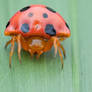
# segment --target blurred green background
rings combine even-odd
[[[92,40],[92,27],[91,29],[92,23],[92,0],[0,0],[0,92],[92,92]],[[9,69],[8,62],[9,64],[9,58],[10,44],[7,50],[3,49],[6,42],[10,39],[10,37],[6,37],[4,36],[4,32],[5,26],[7,22],[12,16],[14,13],[25,6],[29,5],[31,4],[43,4],[51,7],[61,14],[65,20],[66,20],[70,27],[71,31],[71,37],[63,42],[61,43],[63,44],[66,51],[67,56],[65,60],[64,61],[64,68],[62,72],[61,67],[61,65],[59,56],[58,53],[56,59],[53,54],[54,52],[54,48],[49,52],[45,53],[41,56],[39,60],[36,60],[35,57],[31,60],[29,53],[22,51],[21,54],[22,60],[22,64],[19,64],[18,58],[17,55],[17,45],[15,46],[15,50],[14,54],[12,58],[12,69]]]

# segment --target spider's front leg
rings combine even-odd
[[[9,58],[9,66],[11,69],[11,59],[13,55],[14,51],[14,43],[17,42],[18,46],[18,55],[20,63],[21,63],[21,54],[20,56],[21,50],[21,40],[20,42],[21,38],[21,35],[16,35],[18,36],[12,36],[11,40],[10,40],[5,44],[5,48],[7,48],[8,45],[11,44],[11,48]]]
[[[12,39],[8,41],[7,41],[5,45],[5,48],[7,48],[7,46],[11,43]]]
[[[16,38],[18,46],[18,53],[19,61],[21,64],[21,35],[18,35]]]
[[[14,49],[15,37],[12,37],[11,41],[10,44],[11,42],[11,47],[9,59],[9,66],[11,69],[11,59],[14,52]],[[7,44],[7,43],[6,42],[6,44]]]
[[[59,51],[59,55],[61,60],[62,65],[62,69],[64,65],[63,60],[63,56],[64,54],[64,59],[66,55],[65,52],[65,51],[63,47],[60,43],[59,39],[56,37],[52,37],[53,43],[55,50],[55,57],[57,53],[57,49]],[[63,54],[63,55],[62,56],[61,50],[62,48]]]

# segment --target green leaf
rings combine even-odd
[[[92,1],[86,0],[30,0],[2,0],[0,2],[0,92],[91,92],[92,90],[92,63],[92,40],[91,42],[92,36],[92,30],[91,25],[92,25],[91,21],[92,17]],[[22,64],[19,64],[19,62],[17,54],[17,45],[15,45],[15,49],[14,54],[12,58],[12,67],[10,70],[9,65],[9,60],[10,44],[7,49],[3,49],[6,42],[11,38],[9,37],[4,36],[4,31],[7,21],[12,17],[15,12],[26,6],[30,5],[31,4],[43,4],[48,6],[54,9],[62,15],[63,17],[67,22],[70,27],[71,31],[71,38],[67,39],[62,43],[66,51],[66,59],[64,59],[64,68],[65,69],[61,70],[61,62],[58,53],[56,57],[54,57],[54,48],[53,48],[48,52],[43,54],[38,60],[35,57],[31,59],[29,53],[22,50],[21,54],[22,60]]]

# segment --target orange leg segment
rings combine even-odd
[[[20,63],[21,63],[21,54],[20,56],[21,52],[21,44],[20,39],[21,35],[18,35],[17,39],[18,47],[18,55]]]
[[[7,48],[7,47],[11,42],[11,41],[10,39],[7,43],[6,41],[5,48]]]
[[[61,48],[63,52],[64,57],[65,59],[66,55],[64,47],[60,44],[59,39],[57,42],[59,47]]]
[[[57,40],[55,38],[54,43],[55,53],[55,57],[57,53]]]
[[[62,54],[59,47],[58,49],[61,60],[62,68],[62,70],[64,65],[63,58]]]
[[[11,60],[14,50],[14,45],[15,37],[13,37],[11,41],[11,49],[9,59],[9,66],[11,69]]]
[[[40,51],[36,57],[38,60],[40,56],[43,52],[44,51],[42,51]]]
[[[56,37],[52,37],[53,42],[55,50],[55,56],[57,52],[57,48],[58,49],[61,60],[62,66],[63,69],[64,63],[63,62],[63,58],[60,48],[62,49],[64,57],[65,59],[66,54],[65,56],[65,51],[63,47],[60,43],[58,38]]]
[[[29,52],[31,56],[32,59],[33,57],[33,53],[31,49],[29,49]]]
[[[11,69],[11,59],[14,52],[14,46],[15,40],[18,44],[18,55],[20,63],[21,63],[21,54],[20,56],[21,50],[21,44],[20,39],[21,35],[15,36],[17,37],[13,36],[11,40],[10,40],[5,44],[5,48],[7,48],[7,47],[11,42],[11,47],[9,59],[9,66]]]

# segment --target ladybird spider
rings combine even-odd
[[[58,13],[54,10],[46,6],[42,5],[32,5],[24,8],[17,12],[9,21],[6,26],[6,28],[4,34],[7,36],[11,36],[11,40],[10,40],[6,43],[5,48],[10,44],[11,44],[11,47],[9,59],[9,65],[11,68],[11,60],[14,50],[14,43],[16,42],[18,45],[18,55],[20,63],[21,63],[21,49],[23,48],[24,50],[29,52],[32,57],[35,53],[37,54],[37,58],[39,58],[41,54],[48,51],[54,46],[55,52],[55,57],[57,53],[57,50],[61,59],[62,67],[62,69],[64,64],[63,61],[63,56],[64,54],[64,58],[65,56],[65,51],[63,47],[59,42],[65,40],[65,38],[70,37],[70,32],[69,27],[60,14]],[[61,48],[63,52],[63,55],[62,54],[61,52]]]

